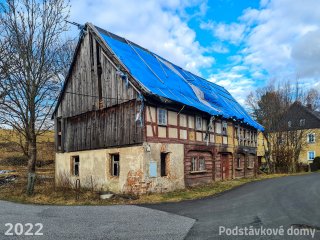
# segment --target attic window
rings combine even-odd
[[[300,126],[305,126],[305,119],[300,119]]]
[[[158,108],[158,125],[167,125],[167,110],[162,108]]]

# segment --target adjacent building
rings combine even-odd
[[[273,148],[279,146],[285,145],[287,144],[296,145],[295,147],[299,152],[299,163],[306,164],[312,163],[314,158],[320,155],[320,112],[312,109],[310,105],[305,106],[300,102],[296,101],[290,106],[288,110],[283,116],[278,126],[276,126],[274,131],[270,135],[270,139]],[[258,136],[258,148],[257,152],[258,158],[258,163],[259,167],[264,161],[265,150],[267,150],[267,145],[262,133],[260,132]]]
[[[56,133],[56,184],[65,179],[75,182],[78,178],[83,186],[119,192],[140,194],[150,192],[172,191],[194,185],[255,175],[257,158],[257,132],[264,129],[252,119],[226,89],[189,72],[152,52],[126,39],[87,23],[83,28],[70,69],[53,115]]]

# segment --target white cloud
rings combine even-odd
[[[231,24],[219,23],[208,21],[210,22],[202,22],[199,27],[206,30],[210,30],[213,34],[214,36],[223,41],[228,41],[233,44],[238,44],[242,41],[246,29],[244,24],[232,23]]]
[[[215,43],[213,44],[212,45],[212,46],[207,48],[208,53],[209,52],[220,53],[224,54],[225,53],[229,53],[229,49],[224,45],[221,43]]]
[[[223,85],[232,92],[239,101],[243,102],[249,92],[259,85],[257,81],[266,83],[269,78],[272,81],[277,81],[290,80],[295,81],[299,79],[301,83],[305,88],[314,87],[320,87],[320,69],[319,65],[320,61],[320,7],[319,0],[306,0],[302,1],[282,0],[261,0],[259,9],[254,9],[250,8],[246,9],[236,22],[228,24],[208,22],[202,25],[203,29],[211,30],[214,36],[233,44],[237,43],[236,40],[240,43],[239,50],[235,55],[228,58],[231,64],[213,76],[211,79]],[[232,69],[232,66],[240,66],[248,68],[246,70]]]
[[[186,13],[186,8],[199,6],[193,14],[205,14],[206,10],[206,1],[196,0],[183,1],[181,0],[149,1],[139,0],[133,1],[119,0],[115,1],[111,0],[102,0],[96,1],[86,0],[72,1],[71,19],[80,23],[91,22],[96,25],[128,39],[164,57],[182,67],[184,67],[197,74],[201,68],[210,67],[214,61],[214,57],[205,55],[206,51],[196,40],[196,36],[195,31],[188,27],[185,17],[188,17]]]
[[[307,77],[311,77],[315,78],[319,76],[319,71],[316,67],[316,62],[320,62],[320,51],[319,40],[320,34],[319,30],[320,14],[320,6],[318,0],[293,1],[287,0],[271,0],[261,2],[262,9],[258,10],[254,9],[247,9],[240,19],[243,24],[251,25],[252,29],[245,39],[245,44],[246,48],[242,52],[244,56],[244,64],[251,66],[258,66],[268,72],[271,77],[280,78],[284,77],[295,79],[297,75],[301,78]]]

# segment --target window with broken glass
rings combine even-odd
[[[72,156],[71,161],[72,159],[72,173],[70,173],[74,176],[79,176],[80,159],[79,156]]]
[[[120,158],[119,154],[111,154],[111,175],[114,176],[119,176],[120,172]]]

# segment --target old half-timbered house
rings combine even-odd
[[[192,185],[242,177],[251,176],[255,173],[256,161],[257,131],[264,129],[257,124],[224,88],[191,73],[126,39],[87,23],[84,27],[66,80],[53,115],[56,133],[56,179],[57,185],[62,178],[67,178],[73,182],[80,178],[81,186],[93,186],[98,189],[108,189],[115,192],[141,193],[179,189]]]

